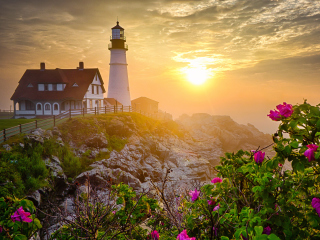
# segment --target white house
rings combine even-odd
[[[23,117],[27,118],[57,115],[70,109],[76,109],[102,107],[104,106],[104,96],[105,90],[103,81],[98,68],[89,68],[85,69],[83,62],[79,62],[79,66],[75,69],[45,69],[45,63],[40,63],[40,69],[27,69],[19,82],[19,84],[11,98],[14,102],[14,114],[15,118]]]

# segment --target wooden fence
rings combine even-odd
[[[115,107],[117,106],[110,107],[104,106],[106,107],[94,108],[71,109],[60,114],[37,120],[10,128],[4,129],[0,132],[0,143],[4,142],[10,137],[23,133],[29,133],[33,130],[37,128],[41,128],[46,129],[53,127],[60,123],[61,123],[67,119],[78,116],[83,117],[86,115],[95,115],[111,113],[126,112],[138,112],[149,117],[160,119],[162,114],[156,113],[153,114],[140,111],[136,111],[130,106],[126,107],[122,106]]]

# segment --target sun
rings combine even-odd
[[[184,73],[185,73],[188,80],[190,82],[195,85],[201,85],[205,83],[208,79],[210,77],[210,73],[209,70],[203,67],[191,67],[193,68],[188,68],[184,69]]]

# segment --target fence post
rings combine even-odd
[[[129,112],[131,112],[131,106],[129,106]]]
[[[4,141],[6,141],[6,132],[4,128],[3,131]]]
[[[38,128],[37,125],[38,127],[37,121],[36,119],[35,122],[35,127]]]
[[[107,113],[106,106],[105,107],[105,115]]]
[[[95,108],[95,116],[96,114],[96,106]]]
[[[19,126],[20,133],[22,133],[22,127],[20,123]]]
[[[122,113],[123,111],[123,104],[122,106]]]
[[[114,104],[114,114],[116,111],[116,106]]]
[[[53,124],[55,128],[55,115],[53,115]]]
[[[70,120],[72,116],[71,113],[71,107],[69,110],[69,118]]]
[[[82,108],[82,114],[84,118],[84,108]]]

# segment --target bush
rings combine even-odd
[[[237,239],[241,240],[250,239],[260,240],[267,239],[273,240],[282,239],[320,239],[320,194],[319,190],[320,156],[318,149],[320,142],[320,113],[319,106],[312,106],[306,103],[294,106],[285,103],[277,106],[277,110],[271,111],[269,115],[273,120],[280,121],[279,130],[273,136],[276,155],[271,159],[266,159],[262,148],[249,152],[245,152],[241,150],[236,153],[227,153],[221,160],[221,165],[216,167],[219,176],[213,179],[211,184],[196,187],[193,191],[175,191],[166,187],[167,177],[161,186],[154,185],[154,196],[136,201],[136,194],[122,183],[113,189],[117,189],[116,201],[118,211],[114,216],[109,213],[105,217],[111,217],[113,220],[100,228],[97,235],[91,239],[158,239],[157,234],[160,233],[160,239],[196,239],[200,240],[223,239]],[[152,235],[141,229],[140,225],[144,221],[152,231]],[[282,165],[286,162],[291,162],[292,170],[284,170]],[[145,215],[149,208],[151,216]],[[116,234],[119,229],[125,229],[121,233]],[[76,226],[69,225],[64,228],[72,227],[77,229]],[[145,204],[138,208],[140,201]],[[121,226],[124,228],[115,228],[111,226]],[[106,226],[109,232],[106,234]],[[72,231],[68,231],[69,236]]]

